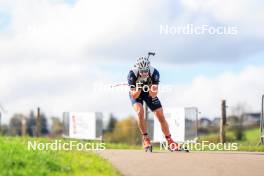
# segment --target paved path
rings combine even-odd
[[[264,153],[233,152],[194,152],[186,153],[162,151],[155,151],[152,153],[146,153],[140,150],[107,150],[103,151],[100,151],[99,154],[111,162],[123,175],[128,176],[264,176]]]

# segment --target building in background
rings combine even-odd
[[[260,121],[261,113],[244,113],[243,116],[243,124],[244,126],[259,125]]]

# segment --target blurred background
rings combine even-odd
[[[264,88],[264,82],[262,78],[264,71],[264,34],[262,30],[264,26],[263,2],[256,0],[231,0],[213,1],[181,0],[177,1],[169,0],[142,1],[136,0],[89,1],[83,0],[50,0],[40,1],[28,0],[23,2],[18,0],[8,1],[0,1],[0,70],[1,134],[16,136],[24,135],[35,136],[62,136],[62,112],[102,112],[104,116],[104,136],[105,140],[127,142],[133,144],[140,144],[140,139],[135,116],[129,100],[127,91],[105,90],[104,88],[117,83],[125,83],[128,72],[138,56],[146,55],[148,51],[156,51],[156,56],[151,59],[151,64],[159,70],[161,77],[161,85],[169,85],[173,87],[172,91],[161,92],[159,96],[164,107],[187,107],[194,106],[199,109],[199,134],[210,134],[218,131],[221,114],[221,100],[226,99],[227,103],[228,128],[233,132],[230,136],[230,140],[244,140],[246,135],[241,133],[247,129],[254,129],[254,136],[258,135],[261,106],[261,98]],[[228,27],[236,29],[237,33],[233,34],[191,34],[164,32],[165,27],[172,29],[189,24],[195,26]],[[128,141],[126,135],[134,135],[133,141]],[[42,128],[36,128],[37,123]]]

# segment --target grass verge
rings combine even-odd
[[[27,145],[28,140],[38,140],[47,141],[50,139],[36,138],[31,138],[9,137],[0,137],[0,175],[9,176],[26,176],[30,175],[45,176],[106,176],[119,176],[120,174],[112,165],[102,158],[96,154],[92,152],[76,151],[77,150],[67,151],[53,151],[49,150],[45,151],[33,150],[28,150]]]

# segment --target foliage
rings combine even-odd
[[[9,126],[9,131],[10,135],[17,136],[15,135],[20,135],[22,134],[21,130],[22,132],[22,119],[26,117],[21,114],[16,114],[10,119]]]
[[[116,126],[117,122],[117,120],[113,114],[111,114],[110,117],[106,132],[108,132],[112,133]]]
[[[141,137],[140,132],[138,127],[137,122],[134,117],[128,117],[117,122],[116,126],[112,133],[108,133],[110,132],[104,134],[104,140],[109,142],[124,143],[130,144],[134,145],[141,144]]]
[[[52,121],[51,132],[51,136],[55,137],[56,136],[61,136],[63,132],[63,125],[59,118],[56,117],[52,117]]]

